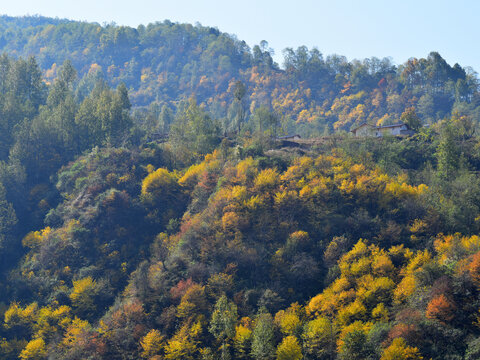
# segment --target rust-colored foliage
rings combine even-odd
[[[435,319],[444,322],[448,322],[452,320],[455,315],[455,311],[456,307],[452,301],[447,298],[443,293],[433,298],[429,303],[427,307],[426,314],[427,318],[431,319]]]
[[[172,298],[172,299],[176,300],[182,298],[189,288],[194,285],[193,279],[189,278],[186,280],[180,280],[177,285],[171,288],[170,290],[170,294]]]
[[[469,270],[470,275],[475,284],[479,287],[480,287],[480,252],[477,252],[472,258],[472,262],[470,263]]]

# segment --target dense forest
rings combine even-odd
[[[477,75],[472,69],[449,64],[436,52],[397,66],[388,59],[349,60],[336,54],[325,57],[316,49],[285,49],[282,67],[274,62],[266,41],[253,47],[218,29],[166,21],[136,28],[36,17],[11,18],[3,15],[0,19],[0,175],[0,359],[139,359],[362,360],[479,359],[480,355],[480,142],[480,95]],[[376,126],[405,122],[416,132],[410,137],[354,138],[348,131],[365,121]],[[294,132],[312,140],[286,143],[276,137]]]
[[[272,60],[272,51],[265,40],[252,48],[232,35],[221,33],[218,29],[166,21],[136,28],[35,17],[13,18],[2,16],[0,20],[0,50],[16,57],[35,57],[47,84],[52,84],[65,60],[69,60],[78,72],[76,96],[81,99],[90,92],[99,78],[104,78],[111,87],[124,83],[129,91],[130,100],[137,109],[137,116],[144,118],[144,126],[159,133],[168,132],[168,118],[159,116],[163,106],[176,112],[182,99],[194,96],[221,125],[224,131],[234,131],[262,105],[275,112],[286,134],[295,132],[307,137],[329,134],[339,130],[348,131],[353,125],[367,121],[372,123],[389,124],[396,122],[405,110],[413,107],[424,124],[432,124],[456,112],[479,118],[478,79],[474,70],[456,65],[450,66],[438,53],[433,52],[423,59],[412,58],[398,67],[387,58],[346,61],[345,57],[337,55],[323,56],[319,50],[305,47],[284,49],[284,62],[281,67]],[[238,91],[237,81],[242,83],[243,89]]]

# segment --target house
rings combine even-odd
[[[400,124],[397,124],[381,126],[376,127],[376,136],[378,137],[382,137],[386,135],[397,136],[410,136],[414,134],[414,131],[410,129],[408,125],[403,123],[398,123]]]
[[[363,137],[376,136],[376,130],[375,132],[376,127],[367,123],[362,123],[357,127],[350,131],[354,134],[355,137]]]
[[[364,123],[351,130],[355,137],[372,137],[395,136],[410,136],[414,134],[414,131],[410,129],[408,125],[403,123],[381,126],[374,126],[367,123]]]
[[[277,140],[288,141],[293,141],[300,140],[301,138],[301,136],[297,134],[293,134],[295,135],[289,135],[285,136],[277,137]]]

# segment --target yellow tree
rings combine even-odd
[[[143,350],[141,356],[147,359],[149,359],[159,354],[162,348],[163,348],[163,344],[164,338],[158,330],[152,328],[142,339],[140,344]]]
[[[301,347],[298,342],[297,338],[294,336],[286,336],[277,348],[277,360],[298,360],[302,359],[302,354]]]
[[[239,359],[249,359],[249,352],[251,344],[252,336],[252,331],[250,325],[251,320],[248,318],[243,318],[240,323],[240,324],[236,326],[234,340],[235,356]]]
[[[424,358],[420,354],[417,348],[415,347],[408,346],[403,338],[395,338],[392,343],[389,347],[385,349],[382,355],[381,360],[421,360]]]
[[[42,360],[47,358],[47,353],[46,349],[45,342],[42,338],[37,338],[32,340],[31,340],[22,351],[19,357],[23,360]]]
[[[96,281],[89,277],[84,278],[73,282],[73,288],[70,294],[70,298],[73,306],[77,311],[79,315],[84,316],[91,316],[95,312],[96,308],[95,302],[95,298],[98,292],[98,287]]]

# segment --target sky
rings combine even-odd
[[[136,26],[167,19],[173,22],[201,23],[202,25],[216,27],[220,30],[235,35],[252,46],[265,39],[275,51],[274,59],[282,65],[282,50],[288,47],[295,48],[302,45],[318,48],[324,55],[337,54],[346,56],[349,60],[370,57],[391,57],[395,63],[400,64],[412,57],[426,57],[430,51],[437,51],[452,65],[457,62],[463,66],[470,66],[480,72],[480,49],[478,45],[480,5],[479,0],[402,0],[393,2],[388,0],[251,0],[232,1],[228,0],[14,0],[0,0],[0,13],[12,16],[38,15],[96,22],[101,24],[114,22],[120,25]]]

